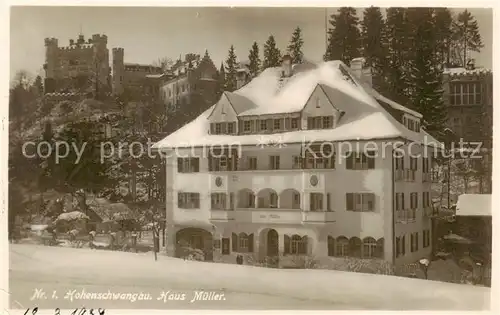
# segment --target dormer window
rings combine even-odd
[[[416,132],[420,132],[420,122],[418,119],[411,117],[406,116],[408,115],[404,115],[402,119],[402,122],[405,127],[410,130]]]
[[[312,129],[328,129],[333,128],[333,116],[316,116],[314,117],[309,117],[307,123],[307,129],[311,130]]]

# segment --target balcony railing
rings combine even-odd
[[[235,216],[235,212],[232,210],[226,210],[212,209],[210,213],[210,220],[215,221],[230,221],[234,220]]]
[[[410,182],[416,181],[415,180],[415,170],[411,169],[406,169],[404,173],[405,181]]]
[[[422,173],[422,181],[425,182],[431,182],[431,174],[429,173]]]
[[[402,210],[397,210],[396,213],[396,222],[399,223],[408,223],[415,222],[416,218],[416,209],[404,209]]]
[[[307,212],[302,212],[302,221],[305,223],[323,223],[334,222],[335,217],[334,219],[335,212],[330,211],[326,212],[320,211],[322,212],[316,211],[309,211]]]

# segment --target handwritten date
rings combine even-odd
[[[95,309],[91,309],[87,310],[87,309],[83,307],[84,308],[78,308],[69,314],[72,315],[105,315],[105,309],[100,308],[96,310]],[[28,314],[35,315],[38,311],[38,307],[36,307],[32,309],[27,309],[24,315],[30,315]],[[56,308],[54,311],[54,315],[61,315],[60,309]]]

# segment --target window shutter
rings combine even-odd
[[[285,118],[285,130],[287,130],[291,129],[291,118]]]
[[[183,160],[182,158],[178,158],[177,160],[178,168],[178,173],[182,173],[183,171]]]
[[[182,193],[179,192],[178,194],[178,198],[177,203],[178,203],[178,207],[182,207]]]
[[[272,131],[273,129],[273,120],[271,119],[267,119],[266,124],[267,127],[267,131]]]
[[[254,234],[250,234],[248,237],[248,252],[253,252],[254,242]]]
[[[212,123],[210,125],[210,134],[215,134],[215,129],[216,131],[215,126],[215,125],[216,124]]]
[[[250,131],[251,133],[255,133],[256,131],[256,122],[255,120],[251,120],[250,123]]]
[[[222,134],[226,134],[227,132],[227,123],[221,123],[221,132]]]
[[[346,209],[349,210],[353,210],[354,207],[353,202],[354,204],[353,196],[354,198],[353,193],[346,193]]]
[[[405,254],[405,237],[404,235],[401,239],[402,244],[402,248],[401,252],[404,256]]]
[[[303,236],[302,238],[302,242],[304,245],[302,247],[303,251],[298,253],[301,254],[308,254],[308,238],[307,236]]]
[[[352,170],[353,168],[353,161],[354,157],[355,157],[353,152],[351,152],[347,155],[346,160],[346,169]]]
[[[401,209],[403,209],[404,211],[405,207],[405,194],[403,193],[401,193]]]
[[[415,250],[418,250],[419,246],[418,232],[416,232],[415,235]]]
[[[234,233],[232,233],[232,239],[231,237],[232,246],[232,250],[233,252],[237,252],[238,250],[238,238],[236,234]]]
[[[289,254],[290,252],[290,237],[288,235],[284,235],[284,254]]]

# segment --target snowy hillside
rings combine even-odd
[[[490,288],[486,288],[396,277],[321,270],[284,270],[235,265],[187,261],[162,256],[155,262],[151,253],[142,254],[24,245],[10,245],[10,288],[12,308],[34,304],[28,300],[42,281],[45,291],[57,290],[62,295],[69,289],[90,292],[110,291],[114,293],[139,292],[150,293],[153,299],[147,303],[109,300],[104,301],[60,300],[56,302],[49,299],[39,302],[46,307],[74,307],[78,306],[116,308],[166,308],[273,309],[356,309],[429,310],[433,309],[448,310],[454,309],[471,310],[489,309]],[[157,299],[161,291],[185,292],[192,295],[193,290],[224,292],[226,300],[198,304],[180,301],[165,304]]]

